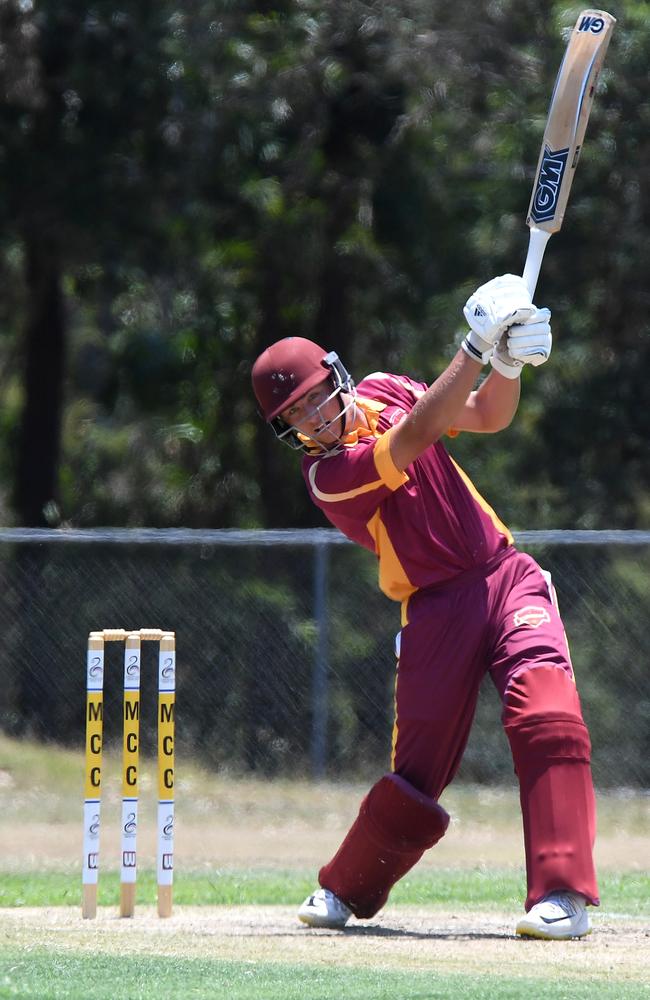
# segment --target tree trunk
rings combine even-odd
[[[57,245],[44,238],[32,237],[26,241],[26,280],[28,301],[25,340],[24,406],[19,430],[14,493],[14,504],[18,521],[23,526],[42,527],[52,523],[57,497],[57,485],[62,413],[65,342],[65,325],[61,276],[61,263]]]

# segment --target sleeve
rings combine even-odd
[[[422,396],[428,387],[426,383],[415,381],[408,376],[382,372],[375,372],[364,377],[357,387],[359,395],[369,397],[389,405],[396,405],[404,407],[408,412],[420,396]]]
[[[426,391],[429,387],[426,383],[415,380],[405,375],[398,375],[381,372],[374,372],[364,378],[358,387],[359,393],[363,395],[368,395],[389,404],[401,406],[409,413],[415,403]],[[455,438],[462,432],[451,426],[446,432],[447,437]]]
[[[342,516],[365,522],[372,516],[381,502],[408,480],[408,476],[397,469],[391,460],[389,448],[390,431],[378,438],[370,437],[361,439],[355,446],[333,456],[322,459],[307,459],[303,469],[305,478],[312,500],[327,514]]]

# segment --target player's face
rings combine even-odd
[[[341,415],[341,406],[338,393],[332,398],[332,387],[329,379],[311,389],[281,413],[281,419],[309,438],[326,448],[331,447],[338,443],[343,430],[344,419]]]

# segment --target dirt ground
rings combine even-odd
[[[120,920],[113,909],[101,908],[95,921],[83,921],[77,908],[32,908],[0,910],[3,944],[20,952],[34,947],[34,941],[55,951],[87,951],[127,955],[148,954],[173,957],[194,957],[249,962],[280,962],[371,966],[376,969],[427,970],[497,975],[506,966],[510,977],[530,976],[532,968],[536,976],[584,979],[585,977],[650,983],[650,934],[643,920],[622,917],[616,920],[596,915],[593,935],[581,941],[548,943],[514,938],[510,912],[472,915],[409,907],[388,907],[371,921],[356,921],[342,932],[308,929],[297,921],[294,908],[237,906],[233,907],[178,907],[170,920],[159,921],[152,908],[142,907],[133,920]]]

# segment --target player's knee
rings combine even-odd
[[[383,776],[371,789],[363,803],[362,812],[369,828],[369,833],[380,843],[400,852],[423,851],[438,842],[446,831],[450,817],[438,802],[422,793],[400,776],[392,773]]]
[[[525,669],[513,678],[506,691],[504,703],[504,727],[510,742],[516,767],[523,759],[549,762],[555,760],[590,761],[591,747],[588,731],[583,720],[579,697],[573,679],[564,669],[552,666]]]

